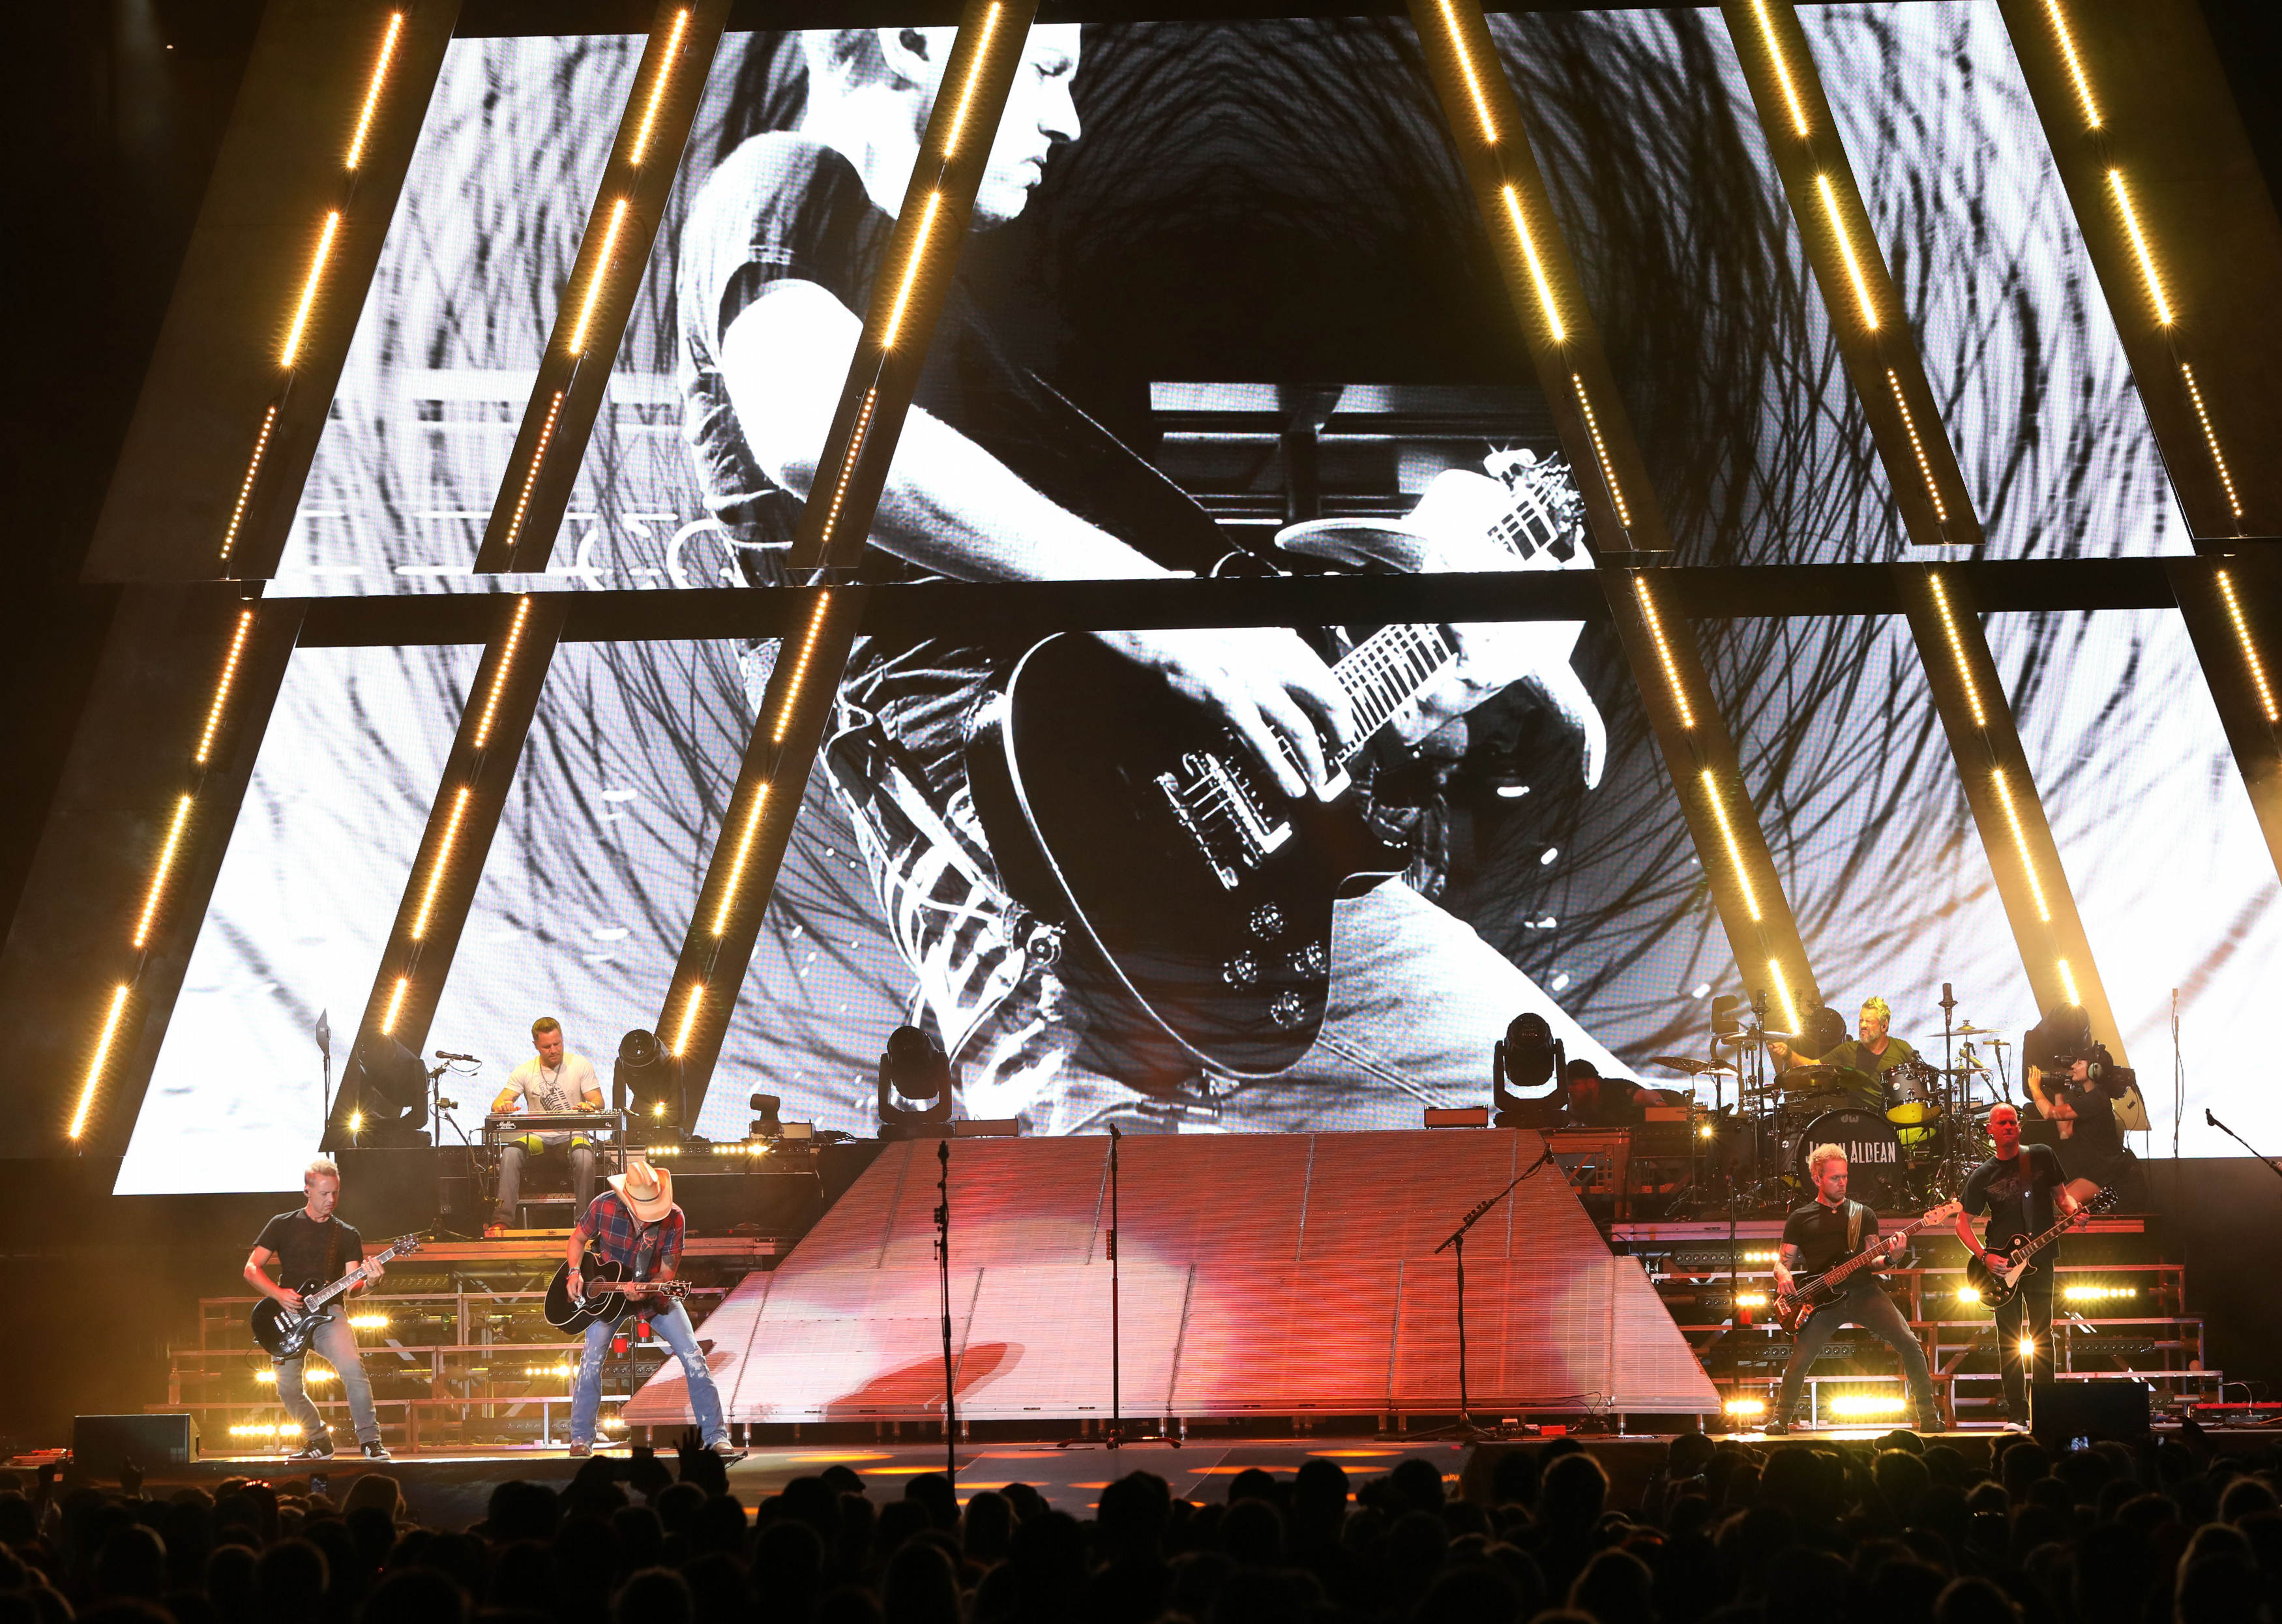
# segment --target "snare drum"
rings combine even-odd
[[[1834,1143],[1845,1152],[1850,1168],[1849,1197],[1878,1209],[1898,1208],[1908,1204],[1908,1193],[1904,1181],[1899,1134],[1882,1115],[1867,1108],[1849,1107],[1827,1112],[1809,1123],[1792,1148],[1789,1160],[1803,1186],[1813,1189],[1809,1160],[1816,1146]]]

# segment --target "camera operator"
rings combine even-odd
[[[2116,1066],[2109,1051],[2092,1037],[2088,1014],[2080,1005],[2058,1006],[2023,1037],[2026,1087],[2039,1115],[2058,1124],[2058,1150],[2072,1198],[2081,1203],[2101,1187],[2119,1185],[2131,1171],[2137,1160],[2124,1145],[2123,1126],[2115,1115],[2114,1102],[2125,1097],[2137,1080],[2132,1069]]]

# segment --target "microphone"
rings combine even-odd
[[[2205,1111],[2205,1115],[2207,1124],[2216,1129],[2219,1126],[2212,1112],[2207,1107]]]
[[[469,1054],[438,1050],[433,1052],[433,1057],[441,1060],[481,1064],[478,1057]]]

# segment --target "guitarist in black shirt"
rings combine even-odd
[[[265,1295],[292,1310],[302,1307],[298,1284],[330,1284],[365,1260],[359,1232],[333,1216],[340,1188],[339,1167],[329,1158],[319,1158],[305,1171],[305,1207],[271,1218],[252,1247],[243,1270],[244,1278]],[[338,1374],[364,1458],[387,1460],[354,1333],[345,1316],[338,1315],[316,1327],[312,1344]],[[304,1356],[297,1355],[276,1363],[276,1387],[280,1403],[302,1428],[303,1444],[288,1457],[295,1461],[329,1458],[334,1451],[327,1425],[303,1389]],[[378,1281],[385,1268],[376,1258],[369,1267],[365,1285]],[[279,1277],[273,1280],[267,1269],[275,1263]]]
[[[1812,1315],[1798,1331],[1794,1352],[1785,1370],[1776,1406],[1764,1430],[1772,1434],[1786,1434],[1810,1365],[1839,1328],[1847,1324],[1858,1325],[1893,1348],[1909,1391],[1913,1426],[1920,1431],[1939,1431],[1939,1418],[1925,1353],[1905,1317],[1878,1284],[1874,1266],[1849,1278],[1841,1302]],[[1881,1242],[1876,1211],[1847,1199],[1848,1163],[1843,1148],[1828,1143],[1814,1149],[1808,1164],[1817,1199],[1789,1215],[1774,1270],[1779,1294],[1792,1293],[1796,1276],[1820,1274],[1876,1245],[1897,1254],[1906,1239],[1898,1235]]]
[[[2057,1154],[2047,1145],[2022,1146],[2021,1116],[2015,1106],[2002,1102],[1991,1109],[1986,1125],[1997,1154],[1968,1177],[1961,1199],[1963,1210],[1956,1220],[1957,1233],[1974,1255],[1997,1270],[2007,1266],[2009,1248],[2051,1226],[2056,1204],[2061,1216],[2075,1214],[2080,1203],[2070,1190]],[[2022,1278],[2014,1292],[1996,1309],[1999,1364],[2010,1430],[2027,1432],[2030,1419],[2029,1381],[2035,1353],[2050,1348],[2056,1254]],[[1971,1217],[1986,1212],[1986,1244],[1973,1234]]]

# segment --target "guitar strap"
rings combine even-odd
[[[1850,1259],[1859,1253],[1862,1226],[1869,1209],[1865,1205],[1850,1200],[1848,1206],[1848,1221],[1847,1255]]]

